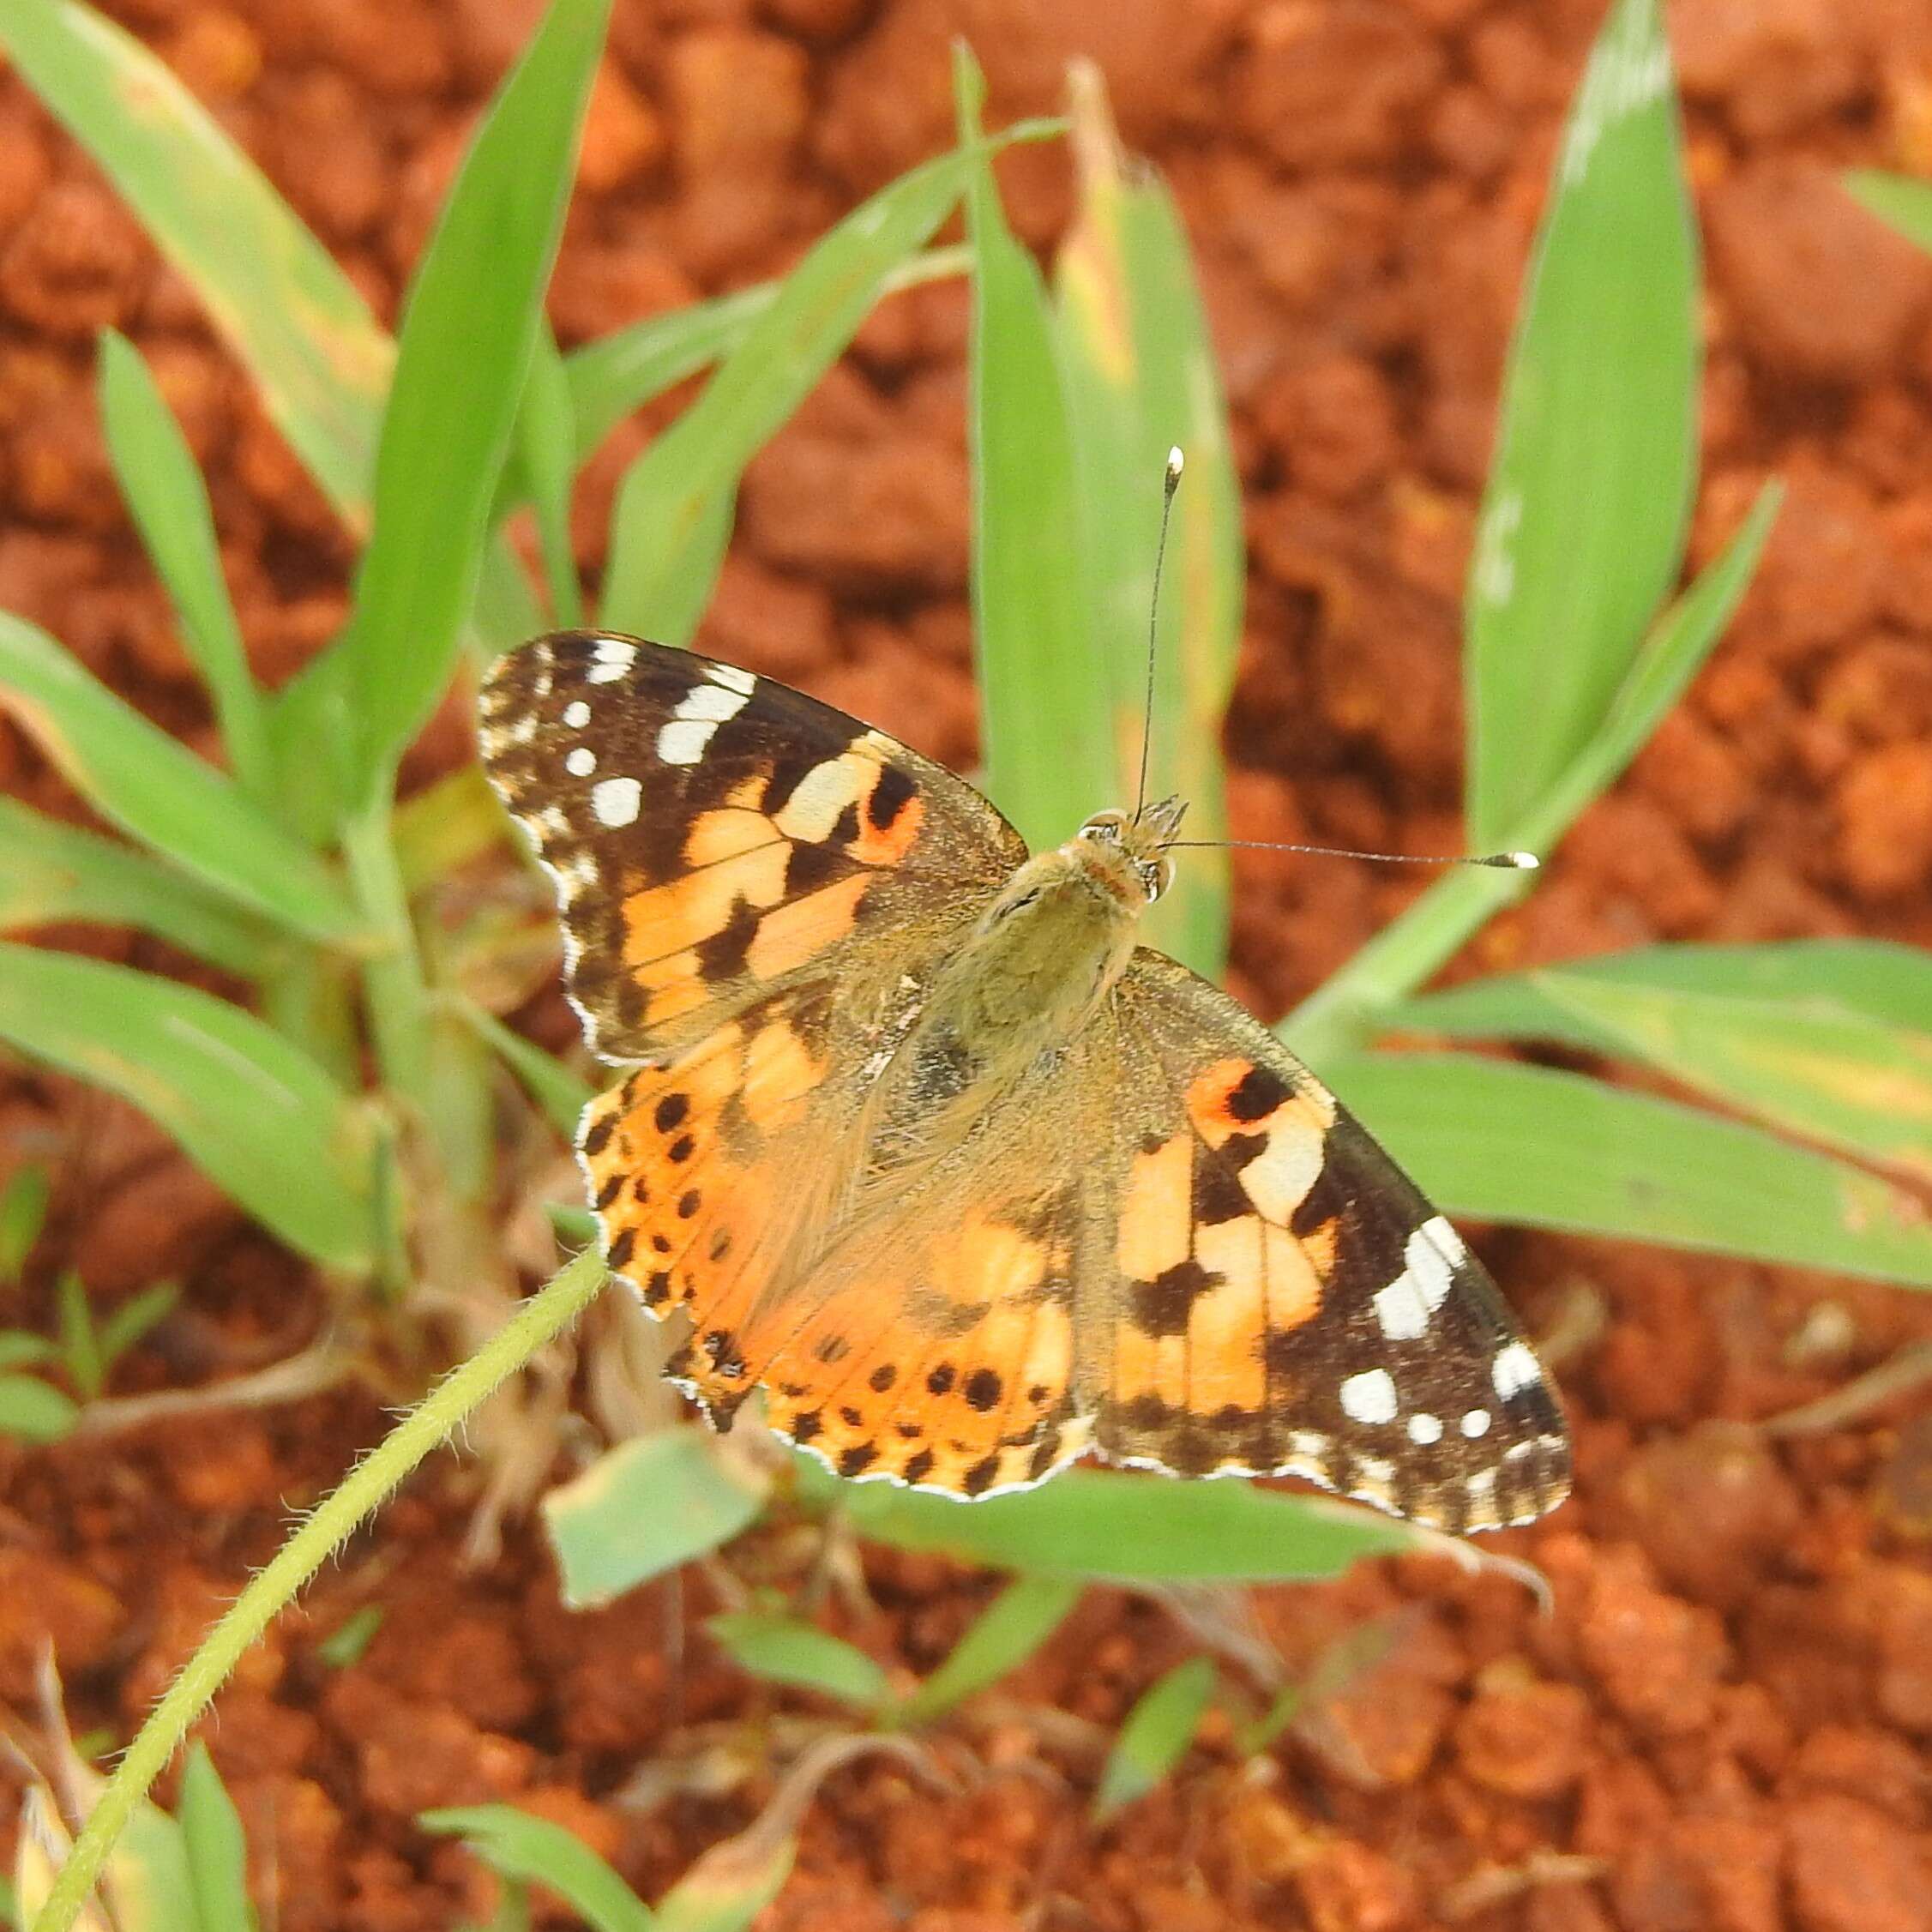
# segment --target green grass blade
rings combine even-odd
[[[173,602],[188,652],[211,699],[232,771],[245,792],[264,803],[274,796],[274,769],[260,692],[255,684],[222,571],[206,484],[180,430],[139,352],[119,333],[108,329],[101,336],[99,377],[99,404],[105,436],[122,489],[151,558]]]
[[[1932,1218],[1908,1192],[1829,1156],[1796,1147],[1760,1129],[1574,1074],[1464,1055],[1387,1054],[1353,1057],[1331,1069],[1338,1090],[1417,1183],[1446,1211],[1479,1219],[1554,1227],[1845,1273],[1919,1287],[1932,1286]]]
[[[289,1245],[327,1265],[358,1270],[368,1262],[372,1213],[369,1138],[351,1098],[301,1050],[243,1010],[194,989],[116,965],[9,943],[0,944],[0,1035],[21,1050],[122,1095],[174,1137],[196,1165]]]
[[[373,532],[358,579],[354,614],[346,640],[359,742],[358,775],[378,789],[449,683],[480,570],[491,509],[541,323],[541,307],[571,185],[582,115],[604,37],[609,0],[556,0],[478,124],[408,296],[376,462]]]
[[[749,461],[796,409],[848,343],[893,274],[913,258],[957,203],[971,163],[953,153],[915,169],[870,197],[821,239],[756,311],[729,311],[743,333],[701,395],[626,472],[614,503],[600,623],[675,645],[687,642],[708,599],[730,527],[739,478]]]
[[[393,351],[352,283],[246,157],[159,58],[121,28],[74,0],[9,0],[0,10],[0,43],[33,92],[105,172],[165,256],[203,298],[220,329],[247,364],[274,420],[338,508],[352,514],[364,497]]]
[[[527,480],[534,508],[544,569],[556,624],[575,629],[583,623],[582,601],[571,539],[570,501],[575,471],[577,442],[569,379],[552,332],[545,322],[539,330],[516,432],[516,454],[521,475]]]
[[[83,1401],[93,1401],[99,1397],[105,1380],[105,1362],[84,1286],[77,1273],[69,1268],[62,1272],[56,1287],[61,1361],[77,1387]]]
[[[563,1899],[597,1932],[652,1932],[656,1920],[613,1869],[580,1839],[562,1826],[508,1805],[490,1804],[432,1811],[418,1815],[418,1822],[428,1832],[462,1837],[472,1851],[503,1878],[547,1887]]]
[[[546,1534],[558,1566],[563,1599],[572,1609],[597,1606],[724,1544],[750,1525],[762,1507],[767,1486],[720,1452],[706,1430],[680,1426],[621,1443],[574,1478],[547,1491],[540,1504]]]
[[[1032,1657],[1053,1634],[1077,1604],[1085,1586],[1078,1578],[1034,1575],[1021,1577],[1010,1583],[970,1627],[940,1665],[897,1708],[894,1716],[902,1725],[932,1722],[1013,1671]]]
[[[1109,667],[1115,783],[1102,803],[1133,806],[1144,731],[1147,643],[1164,476],[1169,448],[1183,449],[1187,471],[1175,502],[1159,615],[1148,797],[1189,799],[1188,836],[1209,841],[1226,836],[1220,737],[1238,652],[1244,590],[1240,494],[1226,415],[1184,232],[1170,192],[1156,175],[1129,165],[1120,149],[1097,69],[1074,69],[1074,143],[1082,190],[1079,214],[1056,262],[1056,323],[1074,437],[1086,607],[1098,652]],[[1147,921],[1147,940],[1213,978],[1221,973],[1227,945],[1229,870],[1225,852],[1192,852]]]
[[[1598,729],[1678,567],[1694,473],[1694,406],[1699,364],[1695,251],[1660,0],[1616,0],[1591,57],[1567,124],[1506,376],[1497,450],[1478,524],[1468,593],[1469,836],[1478,850],[1505,844]]]
[[[0,1189],[0,1286],[17,1287],[24,1267],[44,1231],[52,1190],[51,1175],[46,1166],[30,1160],[17,1167]],[[0,1353],[0,1366],[10,1365]]]
[[[140,1291],[114,1309],[99,1326],[98,1344],[104,1367],[110,1372],[117,1361],[146,1336],[179,1304],[181,1294],[178,1283],[162,1280]]]
[[[677,384],[737,351],[754,323],[768,310],[785,286],[782,280],[771,280],[637,322],[577,347],[563,357],[575,429],[576,462],[585,461],[623,418]],[[965,273],[971,266],[965,249],[941,246],[914,256],[885,274],[879,286],[880,295]]]
[[[978,153],[967,190],[967,232],[975,262],[968,412],[973,478],[972,596],[982,708],[982,755],[986,791],[1034,847],[1067,840],[1087,816],[1110,802],[1117,763],[1107,729],[1107,666],[1088,616],[1073,433],[1045,292],[1037,267],[1006,224],[988,155],[978,148],[985,83],[969,51],[954,46],[954,86],[961,149]]]
[[[198,1738],[188,1749],[177,1814],[184,1839],[198,1932],[255,1932],[257,1922],[247,1899],[246,1843],[240,1817],[204,1745]]]
[[[1753,1001],[1787,1002],[1803,1014],[1859,1014],[1883,1024],[1923,1032],[1932,1017],[1932,955],[1909,944],[1876,940],[1818,939],[1730,945],[1660,944],[1593,957],[1573,968],[1604,980]],[[1480,1006],[1483,989],[1499,984],[1520,984],[1522,975],[1507,980],[1484,980],[1406,1003],[1395,1016],[1403,1026],[1436,1030],[1438,1011],[1456,1016],[1466,996]]]
[[[44,816],[12,799],[0,798],[0,843],[9,857],[0,873],[0,931],[15,931],[71,921],[143,930],[241,978],[255,978],[270,968],[280,946],[272,930],[178,871],[114,841]]]
[[[1339,1575],[1357,1558],[1414,1549],[1417,1533],[1390,1519],[1319,1496],[1269,1490],[1239,1481],[1180,1482],[1099,1469],[1073,1469],[1031,1490],[962,1503],[947,1496],[876,1484],[841,1484],[803,1456],[796,1463],[802,1492],[834,1497],[859,1535],[907,1550],[948,1554],[962,1561],[1033,1574],[1136,1585],[1185,1581],[1255,1582],[1308,1580]]]
[[[79,1405],[63,1392],[36,1377],[0,1373],[0,1436],[36,1445],[57,1441],[71,1431],[80,1416]]]
[[[1919,247],[1932,252],[1932,184],[1913,177],[1879,170],[1863,169],[1847,172],[1841,178],[1846,191],[1870,213]]]
[[[1192,1743],[1216,1688],[1216,1669],[1211,1658],[1197,1657],[1172,1668],[1144,1693],[1130,1710],[1105,1763],[1092,1808],[1094,1821],[1101,1824],[1156,1787],[1180,1763]]]
[[[1646,1064],[1681,1082],[1794,1135],[1932,1181],[1932,959],[1918,956],[1905,965],[1899,978],[1919,999],[1917,1026],[1877,1020],[1829,1002],[1767,997],[1722,985],[1706,970],[1700,987],[1673,984],[1672,948],[1646,948],[1634,970],[1629,961],[1590,962],[1472,983],[1400,1009],[1403,1022],[1455,1035],[1554,1040]]]
[[[571,1139],[594,1090],[570,1068],[531,1040],[512,1030],[468,997],[458,995],[455,1009],[458,1017],[499,1057],[565,1140]]]
[[[1497,844],[1549,852],[1581,810],[1617,777],[1679,697],[1715,645],[1749,583],[1782,497],[1779,485],[1766,485],[1727,546],[1661,618],[1628,681],[1598,730],[1529,816]],[[1318,1068],[1339,1056],[1389,1008],[1441,966],[1490,916],[1524,894],[1532,875],[1485,868],[1459,868],[1432,886],[1393,924],[1365,946],[1276,1030]]]
[[[126,705],[43,631],[9,614],[0,612],[0,707],[11,711],[68,779],[107,818],[228,898],[293,931],[326,942],[355,931],[360,921],[339,882],[316,856],[261,814],[234,784]]]
[[[862,1711],[876,1711],[890,1699],[890,1684],[883,1668],[858,1647],[814,1626],[784,1615],[748,1611],[715,1616],[706,1620],[705,1629],[743,1670],[767,1682],[810,1691]]]

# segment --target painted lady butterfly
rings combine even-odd
[[[1225,993],[1135,940],[1137,918],[1168,882],[1174,803],[1093,817],[1065,846],[1034,857],[986,798],[943,767],[796,690],[695,654],[610,635],[543,636],[493,667],[481,698],[487,772],[557,882],[571,993],[594,1053],[629,1071],[585,1112],[578,1146],[609,1263],[660,1315],[686,1310],[692,1327],[671,1369],[721,1426],[758,1387],[772,1426],[848,1478],[884,1478],[972,1497],[1036,1484],[1083,1452],[1183,1474],[1289,1472],[1453,1532],[1525,1522],[1555,1507],[1568,1490],[1568,1444],[1559,1406],[1537,1359],[1463,1242],[1311,1074]]]

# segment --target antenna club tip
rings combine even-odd
[[[1514,850],[1501,855],[1505,863],[1512,869],[1526,871],[1540,870],[1541,861],[1536,854],[1526,850]]]
[[[1166,479],[1171,488],[1179,481],[1184,467],[1184,456],[1180,446],[1171,446],[1167,455],[1165,469]]]

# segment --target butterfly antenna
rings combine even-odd
[[[1539,869],[1541,862],[1536,854],[1521,849],[1483,855],[1417,855],[1363,851],[1308,844],[1244,840],[1169,841],[1162,849],[1258,849],[1341,858],[1395,864],[1461,865],[1528,871]]]
[[[1183,453],[1177,445],[1168,452],[1164,476],[1162,511],[1154,568],[1150,610],[1144,713],[1143,744],[1134,817],[1139,818],[1144,810],[1151,755],[1158,642],[1159,598],[1173,503],[1184,465]]]

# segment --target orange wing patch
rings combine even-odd
[[[1151,1138],[1129,1161],[1122,1188],[1116,1261],[1125,1303],[1115,1328],[1110,1387],[1099,1418],[1098,1441],[1109,1454],[1195,1472],[1221,1466],[1301,1466],[1307,1474],[1325,1475],[1324,1440],[1307,1430],[1291,1444],[1276,1439],[1280,1402],[1270,1369],[1283,1338],[1318,1315],[1333,1251],[1332,1231],[1297,1219],[1321,1177],[1333,1104],[1321,1090],[1302,1091],[1246,1056],[1230,1056],[1204,1068],[1185,1089],[1186,1127],[1165,1138]]]
[[[861,1260],[803,1315],[785,1309],[754,1321],[742,1339],[753,1378],[767,1385],[769,1423],[848,1478],[888,1477],[972,1496],[1035,1482],[1085,1447],[1087,1423],[1072,1417],[1071,1224],[1020,1225],[992,1218],[972,1220],[924,1254],[923,1267],[907,1268],[904,1256]]]
[[[827,1061],[816,1043],[827,995],[817,990],[773,1000],[709,1035],[699,1046],[669,1062],[643,1067],[587,1108],[578,1144],[609,1264],[659,1314],[687,1307],[701,1329],[715,1326],[767,1232],[773,1189],[755,1173],[775,1135],[797,1122],[803,1106],[827,1076]]]

